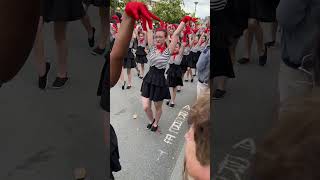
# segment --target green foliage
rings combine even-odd
[[[162,20],[166,22],[173,23],[179,23],[182,18],[186,15],[189,15],[181,8],[182,0],[162,0],[157,3],[157,5],[152,10],[152,12],[156,15]]]

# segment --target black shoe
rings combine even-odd
[[[250,59],[248,58],[242,58],[238,60],[238,63],[241,64],[246,64],[250,62]]]
[[[177,91],[178,93],[182,91],[180,90],[179,88]]]
[[[185,81],[186,82],[188,82],[187,78]]]
[[[93,26],[92,28],[93,34],[91,38],[88,38],[88,41],[89,47],[92,47],[90,48],[94,47],[95,41],[95,32],[96,30]]]
[[[191,79],[191,83],[192,82],[195,80]]]
[[[266,46],[269,47],[273,47],[275,45],[275,41],[273,41],[265,43]]]
[[[167,105],[169,106],[170,101],[167,101],[166,104]]]
[[[170,106],[170,108],[174,108],[175,104],[170,104],[169,108]]]
[[[130,85],[128,85],[126,89],[129,89],[133,86]]]
[[[213,99],[219,99],[223,98],[226,92],[225,90],[216,89],[213,96]]]
[[[156,132],[158,128],[158,126],[154,127],[153,125],[151,128],[151,131]]]
[[[47,76],[51,66],[49,62],[46,62],[46,71],[44,76],[40,77],[39,76],[38,83],[38,87],[43,90],[44,89],[46,88],[47,84]]]
[[[147,125],[147,129],[151,129],[152,126],[155,121],[155,118],[152,123]]]
[[[122,90],[126,89],[125,88],[126,81],[124,81],[124,84],[122,86]]]
[[[52,88],[56,89],[60,89],[61,88],[65,85],[68,80],[68,77],[63,78],[57,77],[56,77],[55,81],[53,83]]]
[[[259,57],[259,64],[260,66],[264,66],[266,64],[267,60],[267,47],[265,47],[265,51],[263,55]]]
[[[141,76],[138,77],[141,79],[143,79],[143,77]]]
[[[91,51],[91,54],[96,55],[103,55],[105,51],[105,47],[104,49],[99,49],[101,48],[97,47],[95,49]]]

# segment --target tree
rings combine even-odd
[[[162,20],[169,23],[179,23],[182,18],[186,15],[190,15],[183,10],[181,6],[182,2],[182,0],[160,0],[152,10],[152,12],[156,15]]]

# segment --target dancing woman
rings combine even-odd
[[[186,45],[186,43],[183,44],[177,43],[176,47],[170,58],[169,63],[169,68],[167,71],[167,80],[168,84],[171,89],[171,101],[167,101],[167,105],[172,108],[175,106],[175,100],[178,86],[183,86],[183,83],[182,78],[183,74],[181,66],[182,56],[183,56],[184,48]]]
[[[134,47],[135,38],[135,33],[133,33],[132,38],[130,42],[130,43],[126,57],[123,60],[123,66],[121,76],[120,78],[122,83],[122,90],[124,90],[125,88],[126,81],[124,79],[124,75],[125,69],[127,70],[128,84],[126,88],[127,89],[130,89],[132,86],[132,79],[131,68],[135,68],[136,67],[136,63],[134,59],[135,57],[132,51],[133,51]]]
[[[163,100],[166,99],[171,99],[169,89],[166,83],[166,80],[164,75],[166,67],[167,66],[171,56],[175,51],[176,46],[178,42],[180,34],[187,23],[192,19],[190,16],[185,16],[182,20],[180,24],[175,31],[172,36],[171,41],[168,47],[166,47],[166,39],[167,35],[165,29],[157,29],[155,36],[155,41],[154,43],[152,31],[147,24],[147,34],[149,50],[149,53],[147,57],[149,62],[150,68],[143,81],[141,88],[141,92],[143,108],[147,115],[150,122],[152,122],[146,127],[152,131],[156,131],[158,128],[159,121],[161,117]],[[151,101],[154,104],[156,112],[154,118],[153,112],[151,106]]]
[[[144,76],[144,63],[145,65],[148,61],[146,55],[148,54],[145,51],[146,45],[146,41],[147,43],[145,32],[141,31],[139,31],[138,34],[138,45],[136,53],[136,61],[139,65],[140,63],[139,77],[141,80]]]

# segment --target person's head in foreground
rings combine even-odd
[[[320,92],[298,100],[294,100],[285,104],[285,110],[280,115],[280,122],[278,126],[274,128],[260,147],[258,147],[254,165],[253,168],[254,178],[258,180],[320,180],[320,173],[319,169],[320,165],[320,95]]]
[[[209,94],[204,94],[206,95],[201,96],[197,101],[192,107],[190,111],[189,120],[191,127],[185,136],[186,141],[185,154],[185,169],[187,174],[196,180],[209,180],[210,178],[210,118],[210,98]],[[187,179],[187,177],[184,178]]]

